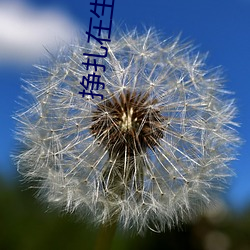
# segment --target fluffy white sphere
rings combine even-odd
[[[215,191],[222,190],[232,173],[228,164],[235,156],[235,147],[239,140],[234,128],[235,106],[228,93],[222,89],[222,80],[217,70],[206,70],[204,63],[204,57],[195,51],[191,44],[182,44],[178,38],[161,41],[158,34],[151,30],[141,35],[135,30],[126,34],[114,36],[110,42],[103,45],[108,47],[108,57],[97,59],[98,63],[105,65],[105,69],[98,67],[96,73],[93,65],[87,69],[82,63],[89,58],[82,53],[102,54],[105,52],[98,45],[86,42],[87,38],[61,49],[57,56],[51,56],[51,62],[38,66],[39,72],[33,79],[27,80],[25,89],[33,97],[29,104],[15,116],[19,123],[18,137],[24,149],[16,158],[18,169],[27,179],[36,180],[39,195],[46,201],[66,211],[87,215],[98,223],[107,223],[117,220],[120,226],[125,229],[134,227],[139,233],[148,227],[154,230],[163,231],[166,225],[170,227],[191,218],[213,202]],[[94,92],[102,94],[104,98],[87,96],[83,97],[79,94],[83,87],[79,84],[83,77],[94,72],[101,76],[101,81],[105,84],[105,88]]]

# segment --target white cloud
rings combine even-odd
[[[70,19],[64,14],[56,10],[50,10],[44,11],[32,8],[29,6],[19,2],[10,3],[0,3],[0,63],[10,62],[25,63],[31,61],[36,60],[45,53],[44,46],[50,50],[52,50],[62,41],[70,42],[71,39],[76,31],[76,27]]]

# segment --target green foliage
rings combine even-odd
[[[24,185],[7,185],[0,181],[0,250],[53,250],[57,249],[68,250],[80,249],[89,250],[94,248],[97,233],[97,229],[78,221],[71,215],[60,216],[57,212],[46,211],[46,208],[34,198],[34,192],[27,189]],[[250,249],[250,210],[246,210],[243,214],[232,214],[226,215],[222,220],[212,220],[207,217],[200,218],[193,224],[185,225],[181,228],[175,229],[159,234],[148,231],[143,237],[130,235],[122,233],[118,230],[113,241],[112,250],[141,250],[161,249],[182,250],[246,250]]]
[[[95,231],[88,228],[83,224],[68,216],[58,216],[58,214],[53,212],[44,212],[45,210],[37,200],[33,197],[32,192],[27,190],[21,191],[15,187],[16,188],[8,188],[5,186],[1,185],[0,200],[0,219],[1,223],[0,232],[0,249],[13,250],[29,250],[72,249],[91,249],[90,247],[94,241]]]

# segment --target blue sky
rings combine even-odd
[[[235,207],[241,208],[245,205],[250,203],[250,170],[249,166],[250,142],[250,113],[249,109],[250,87],[250,0],[159,0],[155,1],[143,0],[129,0],[123,1],[115,0],[114,14],[113,19],[116,25],[126,26],[130,29],[136,27],[140,28],[153,26],[166,37],[182,34],[181,38],[193,41],[201,52],[210,52],[206,63],[211,67],[221,65],[226,79],[225,88],[234,92],[239,112],[237,120],[241,125],[239,132],[244,141],[239,151],[238,160],[231,164],[238,176],[232,180],[231,187],[227,195],[227,199]],[[90,0],[81,1],[77,0],[68,1],[64,0],[42,0],[12,1],[0,1],[0,73],[1,93],[0,104],[1,124],[0,136],[2,142],[0,146],[0,175],[9,180],[15,179],[15,169],[11,167],[10,152],[14,150],[15,144],[13,137],[13,131],[15,127],[15,123],[11,116],[18,106],[16,102],[18,98],[22,94],[20,78],[28,74],[32,69],[31,65],[44,55],[43,44],[53,50],[57,43],[55,36],[59,36],[64,40],[69,40],[77,29],[85,29],[89,22],[90,14]]]

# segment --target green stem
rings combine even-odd
[[[116,230],[117,223],[113,222],[115,223],[110,224],[112,225],[108,224],[109,225],[105,224],[100,226],[99,231],[97,235],[96,245],[95,246],[94,250],[110,250],[112,245],[112,243]]]

